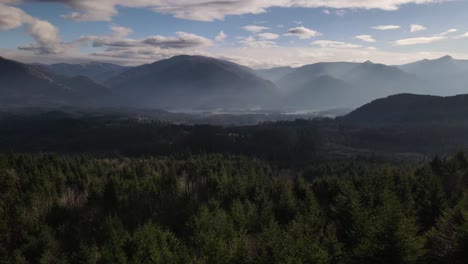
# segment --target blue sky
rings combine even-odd
[[[0,0],[0,56],[27,62],[40,62],[44,63],[101,61],[132,65],[147,63],[181,54],[197,54],[227,59],[253,67],[267,67],[287,65],[297,66],[320,61],[371,61],[390,64],[399,64],[426,58],[435,58],[448,54],[461,59],[468,58],[468,25],[465,21],[468,13],[468,0],[340,0],[331,1],[311,0],[229,0],[225,1],[203,0],[130,0]]]

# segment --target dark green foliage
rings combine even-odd
[[[87,156],[63,156],[40,154],[0,154],[0,263],[285,263],[465,263],[468,243],[468,191],[467,187],[468,163],[461,153],[450,159],[435,158],[431,163],[409,167],[385,165],[381,163],[328,162],[310,163],[296,170],[279,169],[268,162],[241,156],[215,155],[197,155],[182,159],[176,157],[118,158],[99,158]]]

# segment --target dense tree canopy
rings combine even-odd
[[[120,158],[100,158],[89,156],[61,156],[49,154],[1,154],[0,159],[0,263],[465,263],[468,245],[468,161],[462,153],[452,158],[435,158],[431,163],[409,166],[397,166],[380,163],[330,162],[310,163],[298,170],[282,170],[267,162],[242,156],[220,155],[196,155],[186,159],[174,157]]]

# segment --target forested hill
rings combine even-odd
[[[451,123],[460,122],[468,122],[468,95],[462,95],[447,97],[407,94],[400,94],[376,100],[352,112],[343,118],[342,120],[355,123],[365,123],[369,124],[378,123],[423,123],[432,122],[436,123],[443,122]]]

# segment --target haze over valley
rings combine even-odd
[[[0,77],[3,106],[21,107],[42,106],[68,106],[101,108],[106,107],[155,109],[192,113],[197,110],[212,112],[220,111],[229,112],[291,112],[302,110],[317,112],[334,109],[354,109],[376,99],[396,94],[407,93],[426,95],[449,96],[467,93],[468,61],[455,59],[449,56],[433,60],[424,60],[404,65],[390,66],[367,61],[363,63],[337,62],[315,63],[296,68],[288,67],[255,70],[232,62],[208,57],[181,55],[160,61],[135,67],[127,67],[103,63],[65,64],[44,65],[40,64],[26,64],[2,58]]]

